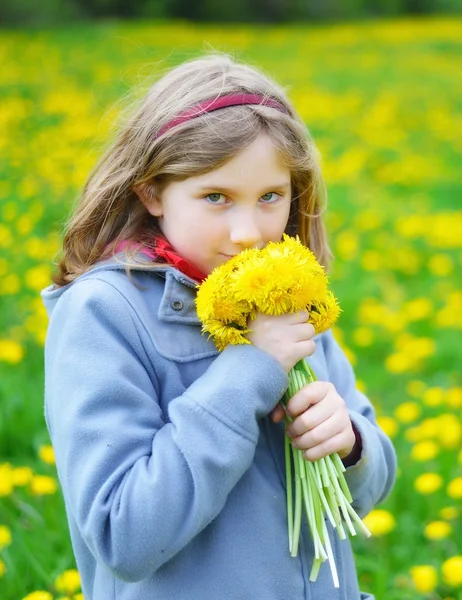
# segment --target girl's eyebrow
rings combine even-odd
[[[236,190],[229,187],[225,187],[220,185],[211,185],[203,185],[198,187],[197,190],[200,193],[213,190],[214,192],[218,192],[226,194],[237,195],[240,190]],[[262,189],[266,190],[281,190],[288,191],[291,185],[290,182],[282,182],[284,183],[272,184],[267,185]]]

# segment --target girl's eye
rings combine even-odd
[[[224,197],[223,194],[217,193],[207,194],[206,198],[210,203],[215,204],[222,204],[221,200],[225,198]]]
[[[265,202],[266,203],[271,203],[277,201],[278,197],[279,199],[279,194],[278,194],[274,192],[272,192],[265,194],[261,197]]]

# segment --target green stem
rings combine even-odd
[[[328,560],[335,588],[340,587],[331,544],[324,515],[328,517],[330,524],[335,528],[340,539],[346,539],[346,534],[343,525],[344,519],[351,535],[357,535],[353,523],[354,521],[367,537],[371,534],[351,505],[352,499],[344,474],[345,467],[337,453],[317,460],[313,463],[305,460],[302,451],[291,446],[290,440],[286,434],[284,448],[286,469],[287,515],[290,556],[297,557],[299,545],[303,504],[313,541],[315,556],[310,574],[310,581],[316,581],[322,561]],[[307,384],[318,380],[306,360],[300,360],[289,373],[289,385],[282,402],[285,409],[291,397]],[[286,411],[285,423],[286,428],[293,420]]]
[[[300,475],[299,470],[299,463],[298,458],[294,457],[295,483],[295,502],[293,526],[293,532],[291,552],[291,556],[297,556],[298,550],[299,541],[301,524],[301,510],[302,506],[301,483]]]
[[[286,478],[287,506],[288,533],[289,539],[289,551],[292,547],[293,533],[294,522],[293,524],[293,508],[292,485],[291,451],[290,438],[285,434],[285,456]],[[287,427],[287,420],[286,425]]]

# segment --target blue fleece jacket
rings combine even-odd
[[[100,263],[66,287],[46,289],[41,293],[50,318],[45,351],[45,416],[56,456],[57,469],[64,496],[72,542],[85,600],[355,600],[373,597],[360,593],[349,539],[340,541],[328,524],[341,586],[335,590],[327,562],[323,564],[315,584],[308,581],[314,551],[309,533],[303,528],[298,558],[290,557],[287,535],[283,424],[274,424],[268,416],[287,388],[288,377],[275,358],[252,346],[228,346],[221,354],[202,333],[195,309],[195,283],[171,266],[154,271],[134,270],[129,278],[120,264],[113,259]],[[370,401],[356,389],[354,373],[330,331],[318,336],[316,353],[308,359],[319,379],[331,381],[348,405],[351,419],[362,439],[361,460],[347,469],[346,476],[356,511],[363,517],[390,492],[395,476],[395,453],[389,440],[377,426]]]

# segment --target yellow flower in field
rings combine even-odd
[[[358,250],[358,237],[356,233],[350,230],[340,232],[337,236],[336,241],[336,246],[338,255],[343,259],[348,261],[353,259],[356,257]]]
[[[414,481],[414,486],[417,492],[424,495],[431,494],[435,492],[440,489],[443,484],[443,480],[441,476],[437,473],[426,473],[421,475]]]
[[[50,284],[51,278],[51,273],[49,265],[39,265],[26,271],[25,276],[25,280],[27,287],[35,291],[39,291],[45,287]]]
[[[22,600],[53,600],[52,596],[49,592],[41,590],[38,590],[33,592],[22,598]]]
[[[368,514],[363,520],[363,521],[373,536],[379,537],[388,534],[395,528],[396,523],[392,514],[388,511],[381,509],[375,509]]]
[[[462,585],[462,555],[457,555],[448,559],[444,562],[442,566],[442,570],[443,578],[446,584],[452,587],[457,587]]]
[[[24,353],[23,347],[17,342],[13,340],[3,339],[5,340],[0,340],[0,361],[9,362],[7,363],[15,364],[19,363],[23,359]]]
[[[442,519],[450,520],[454,520],[455,519],[459,516],[459,509],[453,506],[443,507],[439,512],[439,514]]]
[[[421,593],[427,593],[432,592],[435,588],[438,582],[438,578],[436,570],[433,566],[429,565],[418,565],[411,568],[410,572],[415,588]]]
[[[419,462],[424,461],[431,460],[436,457],[440,450],[438,445],[432,440],[426,440],[416,444],[411,451],[411,456],[414,460]]]
[[[8,527],[4,525],[0,525],[0,550],[10,545],[12,540],[11,532],[9,528]]]
[[[17,467],[12,470],[12,481],[14,486],[24,486],[28,484],[31,480],[33,476],[33,472],[31,468],[26,466],[21,467]]]
[[[424,530],[424,534],[427,539],[436,540],[443,539],[447,537],[451,534],[452,528],[450,524],[444,521],[433,521],[426,526]]]
[[[19,276],[15,273],[11,273],[3,277],[0,281],[0,295],[14,295],[18,293],[20,288],[20,281]]]
[[[4,497],[10,495],[13,491],[13,483],[12,468],[10,464],[6,463],[0,465],[0,497]]]
[[[392,438],[396,436],[398,430],[398,426],[396,422],[392,417],[386,416],[377,417],[377,422],[381,429],[383,430],[385,434]]]
[[[462,437],[462,426],[458,417],[454,414],[444,414],[438,417],[439,430],[438,437],[440,442],[443,447],[453,449],[461,447]]]
[[[83,594],[79,593],[80,594],[76,594],[73,596],[73,600],[84,600],[84,598]]]
[[[410,354],[404,353],[395,353],[388,356],[385,361],[385,366],[388,371],[393,374],[402,373],[410,370],[414,365],[414,361]]]
[[[451,408],[457,409],[462,408],[462,387],[455,387],[457,388],[452,388],[447,391],[446,396],[446,404]]]
[[[35,475],[32,479],[30,485],[31,492],[35,495],[47,495],[54,494],[57,490],[57,484],[56,480],[52,477],[43,475]]]
[[[367,387],[364,381],[357,379],[356,382],[356,388],[360,391],[364,393],[366,392]]]
[[[354,341],[357,345],[362,347],[369,346],[373,343],[374,335],[371,329],[366,327],[360,327],[353,331],[352,337]]]
[[[438,438],[440,428],[440,424],[437,418],[429,418],[423,420],[416,429],[419,431],[416,433],[417,439],[410,441],[416,441],[426,439],[433,439]]]
[[[430,259],[428,263],[428,267],[431,273],[438,276],[446,276],[453,272],[453,262],[450,256],[443,254],[434,254]]]
[[[0,578],[3,577],[7,570],[5,563],[0,558]]]
[[[79,590],[81,586],[80,577],[78,571],[75,569],[65,570],[60,576],[58,576],[55,582],[56,589],[60,592],[68,594],[73,594]]]
[[[432,302],[427,298],[416,298],[406,303],[404,309],[408,320],[413,321],[424,319],[431,316],[433,312],[434,307]]]
[[[50,445],[44,445],[39,448],[39,452],[38,452],[40,459],[44,462],[48,464],[53,465],[55,464],[55,457],[53,447]]]
[[[399,422],[405,423],[409,423],[415,421],[420,415],[421,411],[420,407],[417,403],[413,402],[403,402],[395,409],[394,413]]]
[[[365,250],[361,256],[361,265],[364,270],[372,272],[377,271],[382,267],[383,261],[383,257],[381,253],[375,250]]]
[[[442,388],[436,387],[431,387],[425,391],[423,395],[423,399],[424,403],[428,406],[438,406],[442,404],[444,399],[444,392]]]
[[[450,497],[454,499],[462,499],[462,477],[458,477],[450,481],[450,482],[447,487],[447,492]]]

